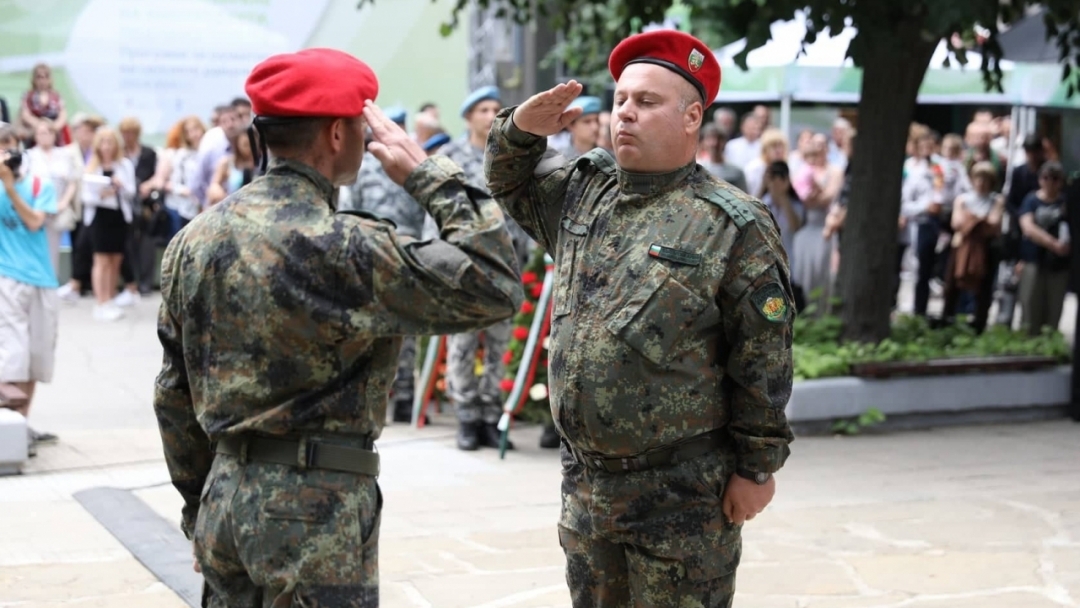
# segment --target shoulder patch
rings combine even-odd
[[[744,200],[738,195],[725,188],[711,189],[702,193],[701,197],[718,206],[729,216],[738,228],[742,228],[751,223],[755,222],[756,218],[749,206],[749,202]]]
[[[784,322],[787,318],[790,305],[784,291],[778,283],[773,282],[765,285],[755,291],[751,294],[751,301],[755,310],[768,321],[774,323]]]
[[[577,167],[586,162],[593,165],[602,172],[610,176],[616,174],[616,164],[614,159],[609,152],[601,148],[594,148],[577,159],[574,163]]]
[[[342,215],[350,215],[366,219],[374,220],[375,221],[388,223],[396,229],[397,229],[396,223],[390,219],[377,216],[367,211],[361,210],[338,210],[335,214]]]

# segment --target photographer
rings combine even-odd
[[[15,409],[24,416],[28,416],[36,382],[48,382],[52,378],[57,328],[57,280],[50,257],[45,227],[47,219],[57,211],[56,194],[53,184],[47,177],[31,176],[25,167],[14,127],[7,124],[0,124],[0,281],[0,382],[13,384],[28,396],[27,406]],[[30,430],[31,456],[35,453],[36,444],[45,441],[55,441],[55,436]]]

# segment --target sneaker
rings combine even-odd
[[[62,301],[70,303],[76,303],[80,298],[80,294],[72,288],[71,284],[65,284],[57,289],[57,297]]]
[[[108,304],[100,304],[96,305],[93,312],[93,316],[95,320],[104,321],[114,321],[118,320],[124,316],[123,310],[111,303]]]
[[[141,301],[141,296],[137,292],[133,292],[125,289],[111,301],[116,307],[130,307]]]

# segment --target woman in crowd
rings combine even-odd
[[[832,240],[826,237],[826,218],[843,185],[844,178],[842,170],[827,163],[828,140],[824,135],[818,134],[813,136],[803,155],[805,163],[793,181],[793,186],[805,209],[805,224],[795,235],[792,244],[791,280],[801,286],[808,298],[808,304],[817,304],[818,313],[822,314],[827,311],[830,296]]]
[[[95,319],[108,321],[117,320],[123,316],[122,310],[111,301],[117,293],[121,262],[127,245],[128,227],[133,218],[133,204],[136,193],[135,172],[131,161],[123,156],[121,139],[116,130],[103,126],[95,135],[92,155],[83,176],[82,193],[83,204],[88,209],[87,216],[90,228],[93,254],[92,285],[97,304],[94,310]]]
[[[765,130],[761,138],[761,150],[760,155],[749,162],[744,169],[747,188],[746,192],[754,197],[761,198],[764,193],[765,185],[764,181],[766,169],[774,162],[783,161],[786,167],[789,154],[789,148],[787,139],[783,132],[775,128],[770,128]]]
[[[789,268],[795,266],[794,237],[804,224],[805,210],[792,184],[788,165],[784,160],[770,162],[763,175],[763,192],[761,199],[770,210],[778,224],[783,246],[788,255]],[[796,302],[796,310],[801,310],[806,303],[801,286],[793,280],[793,289]]]
[[[958,195],[954,201],[951,219],[953,233],[945,280],[943,318],[948,321],[955,317],[959,295],[963,292],[973,293],[976,304],[972,327],[981,333],[986,327],[989,309],[992,303],[994,282],[997,265],[992,246],[994,239],[1001,235],[1001,224],[1005,208],[1005,198],[993,190],[998,178],[995,168],[990,162],[979,162],[972,166],[970,178],[973,188]]]
[[[34,146],[35,129],[42,124],[50,126],[57,135],[58,145],[67,145],[71,139],[67,124],[67,113],[59,93],[54,90],[50,66],[44,64],[38,64],[32,69],[31,88],[24,96],[20,113],[20,136],[28,147]]]
[[[207,128],[197,116],[188,116],[177,123],[170,131],[166,144],[166,149],[160,158],[155,179],[155,187],[165,193],[166,208],[171,221],[171,238],[198,214],[200,210],[199,202],[191,190],[198,173],[198,146]]]
[[[225,157],[219,162],[207,191],[207,205],[215,205],[251,181],[251,177],[255,166],[255,162],[252,152],[249,139],[246,135],[241,135],[237,140],[236,149]]]
[[[715,124],[707,124],[702,128],[699,146],[707,155],[707,160],[699,161],[705,169],[715,176],[748,193],[744,172],[739,168],[726,162],[725,155],[725,149],[728,139]]]
[[[57,196],[57,213],[49,218],[45,226],[51,258],[55,273],[59,274],[59,255],[60,239],[63,232],[71,232],[75,227],[78,211],[76,198],[81,170],[80,165],[69,148],[56,146],[57,136],[51,125],[43,121],[38,124],[34,132],[36,146],[27,152],[31,171],[40,176],[52,180]]]
[[[1019,294],[1022,310],[1023,325],[1031,335],[1038,335],[1044,326],[1056,329],[1059,323],[1065,295],[1068,287],[1070,242],[1064,195],[1064,172],[1061,164],[1055,161],[1048,161],[1042,165],[1039,174],[1040,188],[1026,197],[1020,209],[1019,222],[1022,233]]]

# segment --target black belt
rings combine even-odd
[[[588,455],[567,444],[568,449],[574,454],[576,461],[593,470],[599,470],[611,473],[620,473],[641,471],[688,461],[716,451],[728,441],[726,431],[718,429],[694,437],[688,440],[636,456],[623,458]]]
[[[369,437],[363,437],[325,441],[312,437],[303,437],[299,439],[277,438],[253,435],[245,435],[238,437],[227,437],[218,441],[215,449],[216,453],[239,457],[243,461],[253,461],[294,466],[300,469],[315,469],[341,471],[378,477],[380,471],[380,456],[374,452],[374,440]]]

